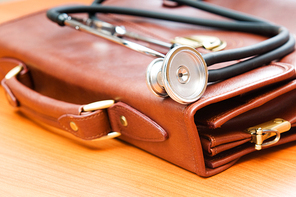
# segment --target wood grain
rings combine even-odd
[[[15,111],[7,102],[3,91],[0,91],[0,122],[1,126],[0,133],[0,196],[136,196],[296,196],[296,146],[292,143],[262,151],[246,156],[234,166],[222,173],[207,179],[198,176],[123,142],[116,140],[103,141],[94,148],[88,148],[58,134],[52,129],[38,123],[33,122]],[[68,2],[68,0],[58,1],[47,1],[27,0],[0,4],[0,16],[1,22],[25,15],[31,12]],[[75,1],[89,3],[89,0]]]

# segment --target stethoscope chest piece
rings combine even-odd
[[[204,92],[206,88],[208,79],[208,75],[207,66],[203,58],[199,52],[192,48],[187,46],[177,46],[169,51],[165,57],[156,59],[149,64],[146,75],[147,84],[151,91],[156,95],[162,97],[170,96],[174,100],[180,103],[184,104],[193,102],[197,100],[201,97]]]

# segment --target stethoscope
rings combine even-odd
[[[47,17],[62,26],[69,26],[81,31],[87,32],[106,39],[150,56],[157,57],[148,66],[146,74],[146,81],[149,88],[155,95],[162,97],[170,96],[174,100],[183,104],[187,104],[198,100],[203,94],[209,82],[214,82],[224,80],[248,71],[281,58],[295,50],[294,49],[295,41],[286,28],[274,25],[270,23],[254,17],[199,1],[189,0],[171,0],[171,1],[203,10],[232,19],[237,21],[221,21],[196,18],[144,10],[134,9],[122,7],[104,6],[100,4],[105,0],[95,1],[91,6],[71,6],[54,8],[47,11]],[[185,45],[176,45],[163,42],[154,39],[142,37],[142,40],[170,48],[166,55],[136,43],[130,41],[122,38],[126,33],[124,28],[116,26],[97,20],[93,15],[98,12],[138,16],[172,21],[190,24],[199,25],[235,31],[239,31],[269,36],[269,39],[253,45],[240,48],[204,54],[200,54],[196,49]],[[208,70],[207,67],[217,63],[240,59],[245,58],[248,59],[220,69]],[[69,16],[72,13],[89,13],[89,19],[80,19]]]

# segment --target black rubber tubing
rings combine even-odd
[[[108,6],[96,5],[90,6],[72,6],[53,8],[47,11],[47,17],[54,22],[58,23],[59,25],[63,26],[65,18],[59,17],[62,13],[72,14],[71,13],[106,13],[120,14],[151,18],[171,21],[190,24],[195,25],[199,25],[209,27],[213,27],[228,30],[245,32],[263,35],[273,36],[279,34],[279,27],[277,26],[266,23],[257,23],[246,21],[239,21],[241,22],[233,21],[221,21],[197,18],[185,16],[168,14],[169,13],[163,13],[145,10],[138,9],[134,9],[123,7]]]
[[[240,59],[256,55],[260,55],[265,53],[276,49],[284,44],[290,39],[291,39],[288,31],[286,28],[282,27],[281,32],[277,35],[261,42],[253,45],[239,48],[222,51],[217,52],[213,53],[204,54],[203,57],[208,66],[221,62],[229,61],[234,60]]]
[[[253,69],[281,58],[290,53],[294,51],[295,44],[295,40],[293,36],[290,36],[290,38],[288,42],[281,46],[269,52],[257,56],[239,63],[238,63],[219,69],[208,70],[208,81],[211,82],[222,80],[233,77],[246,72]]]

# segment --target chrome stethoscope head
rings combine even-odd
[[[177,46],[169,51],[164,58],[158,58],[152,61],[149,65],[146,72],[146,81],[149,88],[154,94],[160,97],[164,97],[169,96],[178,103],[185,104],[191,103],[197,100],[201,97],[205,90],[207,85],[208,79],[208,73],[207,66],[203,58],[200,53],[193,48],[186,46]]]

